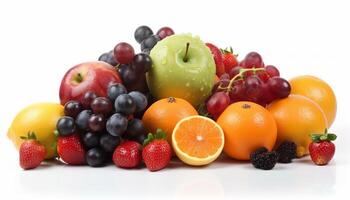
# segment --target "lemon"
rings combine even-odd
[[[62,105],[55,103],[35,103],[21,110],[14,119],[8,131],[7,135],[9,139],[13,142],[18,150],[23,141],[20,137],[23,136],[27,136],[28,131],[34,132],[36,136],[38,141],[45,146],[47,153],[45,158],[48,159],[52,158],[56,156],[56,149],[55,145],[56,141],[56,136],[53,134],[56,128],[56,124],[59,118],[64,115],[64,108]]]

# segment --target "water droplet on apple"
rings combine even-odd
[[[168,62],[166,61],[168,60],[164,59],[160,62],[164,65]]]

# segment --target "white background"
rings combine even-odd
[[[188,1],[158,2],[149,0],[136,2],[130,0],[116,1],[40,1],[36,0],[26,1],[0,1],[0,67],[1,71],[0,84],[1,97],[0,110],[0,194],[8,199],[20,198],[33,199],[62,198],[85,199],[101,197],[115,199],[127,196],[142,199],[168,198],[175,199],[183,197],[194,198],[224,198],[233,199],[239,197],[276,199],[281,197],[294,199],[304,197],[315,199],[345,198],[348,193],[349,181],[349,126],[349,80],[347,72],[349,67],[349,32],[350,7],[347,1],[296,1],[257,1]],[[277,65],[283,77],[290,78],[298,75],[311,74],[322,78],[332,86],[338,99],[338,117],[330,130],[339,134],[336,156],[330,165],[323,167],[316,167],[306,158],[289,165],[279,165],[272,171],[255,170],[248,164],[222,159],[207,167],[197,168],[188,167],[178,162],[172,163],[170,167],[157,173],[151,173],[146,170],[124,170],[113,167],[99,168],[58,166],[54,164],[30,171],[24,171],[19,168],[17,152],[6,137],[7,129],[16,113],[30,103],[47,101],[58,102],[58,89],[62,77],[69,68],[79,63],[97,59],[100,54],[113,48],[116,43],[123,41],[131,42],[138,49],[133,37],[134,28],[142,24],[149,25],[155,31],[162,26],[171,26],[177,33],[190,32],[221,47],[230,46],[242,56],[252,50],[257,51],[263,56],[265,63]]]

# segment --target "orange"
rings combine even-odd
[[[275,121],[270,113],[263,107],[257,104],[252,102],[243,101],[232,104],[228,107],[225,110],[220,116],[216,122],[222,127],[225,135],[225,141],[224,152],[229,156],[236,159],[241,160],[249,160],[252,152],[261,147],[265,147],[270,150],[273,148],[277,137],[277,129]]]
[[[287,98],[279,100],[274,101],[268,107],[268,109],[276,120],[278,132],[277,145],[284,141],[293,141],[297,146],[297,156],[300,157],[304,155],[308,154],[308,147],[311,141],[310,134],[315,133],[320,133],[324,132],[327,127],[327,121],[325,116],[321,108],[314,102],[308,98],[300,95],[290,95]]]
[[[209,118],[201,116],[191,116],[183,119],[179,121],[174,129],[172,136],[172,142],[173,148],[177,156],[181,160],[185,163],[190,165],[199,166],[208,164],[212,162],[219,156],[222,151],[224,144],[224,136],[222,128],[214,121]]]
[[[298,94],[309,98],[315,102],[321,107],[325,114],[328,122],[328,129],[334,121],[336,115],[337,105],[336,98],[334,93],[331,87],[324,81],[316,77],[308,75],[300,76],[294,78],[289,81],[291,85],[291,94]]]
[[[142,119],[143,123],[145,127],[148,132],[155,133],[158,128],[162,129],[166,133],[168,142],[171,144],[171,135],[176,124],[182,119],[186,117],[194,115],[198,115],[196,110],[190,103],[185,100],[178,98],[169,97],[159,100],[151,105],[145,112]]]

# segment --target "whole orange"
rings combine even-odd
[[[170,97],[159,100],[151,105],[145,112],[142,119],[144,125],[148,132],[155,133],[157,128],[161,129],[166,133],[168,142],[171,144],[172,133],[175,126],[180,120],[184,118],[189,116],[198,115],[196,110],[190,103],[183,99]]]
[[[236,159],[241,160],[249,160],[252,152],[261,147],[265,147],[270,150],[273,148],[277,137],[277,129],[275,121],[272,115],[263,107],[257,104],[252,102],[243,101],[232,104],[228,107],[225,110],[220,116],[217,121],[217,122],[222,128],[224,132],[225,138],[224,152],[229,156]]]
[[[315,133],[320,133],[324,132],[327,127],[327,121],[325,116],[322,110],[315,102],[308,98],[300,95],[290,95],[287,98],[275,101],[271,103],[268,107],[268,109],[274,117],[277,124],[278,135],[276,144],[279,144],[284,141],[291,141],[297,144],[297,156],[300,157],[304,155],[308,154],[308,147],[311,141],[310,134]]]
[[[293,78],[289,81],[291,85],[291,94],[298,94],[309,98],[315,102],[321,107],[325,114],[328,122],[328,129],[334,121],[336,114],[337,106],[336,97],[331,87],[324,81],[316,77],[308,75],[303,75],[305,76],[300,76]]]

